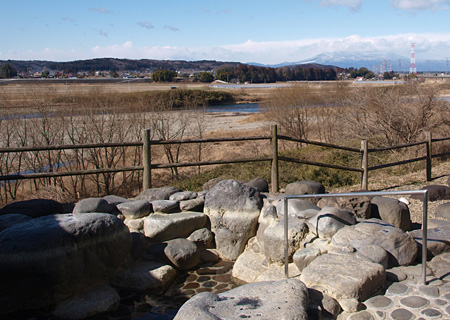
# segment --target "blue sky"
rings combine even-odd
[[[216,1],[210,0],[141,0],[110,0],[106,1],[84,0],[2,0],[0,59],[41,60],[65,61],[106,57],[140,59],[165,59],[237,61],[271,64],[304,60],[321,53],[349,53],[372,54],[395,53],[406,57],[410,56],[410,42],[416,43],[416,58],[443,60],[450,57],[450,0],[239,0]]]

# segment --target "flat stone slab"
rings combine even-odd
[[[196,295],[186,302],[180,309],[173,320],[194,320],[203,319],[207,320],[220,319],[290,319],[307,320],[308,291],[306,287],[301,281],[294,279],[286,279],[288,280],[260,282],[245,285],[220,294],[216,294],[205,292]]]
[[[357,249],[369,245],[378,245],[389,253],[389,266],[409,265],[413,263],[417,256],[418,250],[418,246],[413,237],[400,229],[378,219],[369,219],[352,226],[347,226],[341,229],[333,236],[332,241],[333,245],[345,247],[349,245]]]
[[[205,226],[207,218],[205,214],[198,212],[181,212],[183,213],[165,214],[154,214],[145,218],[144,223],[144,230],[145,236],[155,241],[160,242],[177,238],[184,238],[189,236],[192,232]]]
[[[329,253],[318,257],[309,264],[302,272],[300,278],[308,287],[312,287],[336,299],[357,299],[361,302],[371,296],[370,295],[383,285],[385,278],[385,268],[379,264],[360,259],[355,254],[343,254]]]
[[[427,229],[427,244],[428,256],[431,257],[439,255],[445,252],[450,252],[450,225],[448,226],[443,225],[440,227],[433,228],[431,229]],[[415,230],[408,233],[419,243],[421,248],[423,238],[423,234],[422,230]]]

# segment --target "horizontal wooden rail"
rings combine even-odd
[[[308,144],[321,146],[331,148],[343,150],[360,153],[362,151],[359,149],[349,147],[341,146],[340,146],[332,144],[314,141],[310,141],[308,140],[295,138],[281,135],[277,135],[278,139],[282,140],[291,141],[295,142]]]
[[[439,138],[434,138],[433,137],[432,142],[438,142],[443,141],[450,140],[450,135],[449,137]]]
[[[189,167],[194,166],[213,165],[223,164],[242,163],[254,162],[263,161],[270,161],[273,159],[270,157],[263,157],[261,158],[248,158],[244,159],[224,160],[206,161],[190,162],[178,163],[156,164],[152,164],[151,167],[153,169],[172,168],[179,167]]]
[[[21,147],[9,148],[1,148],[0,153],[13,153],[39,151],[44,151],[65,150],[82,149],[95,148],[118,147],[142,146],[143,144],[140,140],[135,142],[128,142],[106,143],[89,144],[71,145],[60,145],[38,146]]]
[[[271,136],[252,136],[248,137],[240,137],[218,138],[206,138],[192,139],[170,140],[150,140],[150,144],[153,145],[177,144],[203,143],[229,142],[244,141],[267,140],[271,139]]]
[[[136,166],[132,167],[110,168],[89,169],[87,170],[75,171],[71,171],[49,172],[44,172],[24,174],[12,174],[8,175],[0,176],[0,181],[23,180],[29,179],[50,178],[67,176],[88,175],[92,174],[113,173],[143,170],[143,166]]]
[[[450,155],[450,152],[443,152],[445,153],[436,154],[432,155],[432,158],[441,157]]]
[[[310,165],[315,165],[315,166],[331,168],[335,169],[344,170],[363,173],[363,169],[359,168],[353,168],[344,166],[328,164],[321,163],[309,161],[307,160],[297,159],[279,156],[278,159],[284,161],[289,162],[300,163]]]
[[[425,160],[428,158],[425,156],[421,157],[416,158],[400,161],[392,163],[384,164],[376,166],[369,167],[368,169],[369,171],[376,170],[389,167],[406,164],[421,161]]]
[[[418,142],[406,144],[394,146],[377,148],[372,148],[368,149],[368,152],[376,152],[392,150],[398,149],[415,146],[418,145],[426,144],[428,142],[426,141],[422,141]]]

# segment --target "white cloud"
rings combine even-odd
[[[149,21],[139,21],[141,22],[137,22],[137,26],[138,25],[146,29],[151,29],[155,28],[151,22]]]
[[[450,0],[390,0],[391,6],[404,10],[416,11],[421,10],[426,10],[428,9],[433,11],[440,10],[448,10],[450,6]]]
[[[176,27],[171,25],[166,25],[165,24],[164,29],[167,29],[174,32],[180,31],[179,28]]]
[[[101,6],[101,7],[94,8],[90,8],[89,11],[94,12],[106,14],[108,13],[112,13],[114,11],[104,8],[106,7]]]
[[[353,11],[354,11],[358,10],[361,6],[363,0],[319,0],[320,5],[323,6],[329,7],[330,6],[343,6],[347,7]],[[304,0],[307,1],[312,1],[310,0]]]
[[[90,49],[84,49],[62,50],[51,48],[40,51],[27,51],[23,52],[11,51],[0,53],[0,60],[12,59],[23,60],[44,60],[67,61],[81,59],[108,57],[138,59],[201,60],[205,59],[210,60],[248,62],[256,62],[266,64],[276,64],[286,62],[295,62],[310,59],[322,53],[339,53],[344,55],[365,54],[389,55],[393,53],[406,59],[410,57],[410,43],[415,42],[416,59],[445,59],[450,51],[450,33],[444,34],[433,34],[400,34],[381,37],[365,37],[354,35],[342,38],[324,38],[287,41],[258,42],[250,40],[243,43],[210,47],[187,47],[165,46],[141,47],[137,46],[130,41],[109,46],[97,46]]]

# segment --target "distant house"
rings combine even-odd
[[[356,77],[355,81],[363,81],[364,79],[364,77]]]

